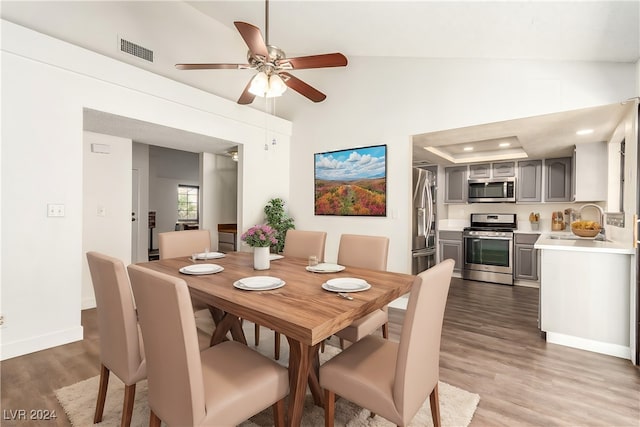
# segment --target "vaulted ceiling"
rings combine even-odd
[[[379,57],[381,61],[392,61],[397,57],[434,58],[472,58],[636,62],[640,56],[640,1],[404,1],[270,0],[269,42],[285,50],[289,57],[342,51],[347,57]],[[179,71],[174,67],[174,63],[195,62],[246,62],[247,47],[233,25],[237,19],[265,28],[265,2],[236,0],[229,1],[2,1],[0,12],[2,18],[231,100],[235,101],[253,74],[252,70]],[[154,51],[154,62],[149,62],[121,52],[119,44],[120,37]],[[300,70],[298,76],[313,85],[316,73],[330,73],[336,70]],[[278,114],[287,118],[287,103],[298,94],[287,93],[279,100]]]

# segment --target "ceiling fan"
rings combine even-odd
[[[326,95],[288,72],[292,70],[335,67],[347,66],[347,59],[342,53],[333,53],[291,58],[287,58],[282,50],[269,44],[269,0],[265,1],[265,24],[266,43],[259,28],[251,24],[239,21],[233,22],[249,49],[247,56],[248,64],[214,64],[210,63],[188,64],[176,64],[176,68],[183,70],[214,69],[254,69],[258,72],[247,85],[238,100],[238,104],[251,104],[257,96],[272,97],[282,95],[288,87],[299,93],[314,102],[320,102],[326,99]]]

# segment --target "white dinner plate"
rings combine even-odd
[[[267,290],[276,289],[280,287],[284,286],[285,282],[281,279],[276,277],[266,276],[251,276],[234,282],[234,287],[245,290]]]
[[[331,273],[343,271],[346,268],[343,266],[338,264],[326,263],[320,263],[315,266],[307,266],[306,269],[308,271],[318,273]]]
[[[277,260],[284,258],[284,256],[279,254],[269,254],[269,257],[270,261]]]
[[[198,275],[213,274],[225,270],[222,266],[215,264],[196,264],[183,267],[178,270],[183,274]]]
[[[338,278],[329,280],[322,285],[323,289],[334,292],[357,292],[366,290],[372,287],[371,285],[363,279],[353,278]]]
[[[196,259],[200,260],[204,260],[221,258],[225,257],[225,254],[220,252],[205,252],[197,254]]]

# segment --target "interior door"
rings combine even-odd
[[[139,210],[139,169],[132,169],[132,191],[131,214],[131,263],[135,263],[139,261],[138,256],[139,226],[138,216]]]

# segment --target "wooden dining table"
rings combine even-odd
[[[209,305],[216,325],[210,344],[214,345],[227,339],[228,332],[233,339],[246,344],[240,319],[244,319],[269,328],[286,336],[290,347],[289,366],[290,390],[287,425],[299,427],[302,417],[304,398],[308,384],[316,404],[323,407],[323,394],[318,381],[318,349],[325,339],[349,325],[355,320],[382,307],[410,291],[415,275],[348,267],[342,271],[334,273],[315,273],[307,271],[307,259],[287,257],[271,261],[269,270],[253,270],[253,253],[243,252],[229,252],[222,258],[199,262],[219,265],[225,269],[221,272],[205,275],[189,275],[180,273],[179,269],[193,263],[189,256],[140,263],[138,265],[185,280],[193,296]],[[331,278],[364,278],[372,287],[365,291],[348,293],[353,299],[346,299],[322,288],[322,284]],[[241,290],[232,285],[237,281],[252,276],[271,276],[279,278],[285,282],[284,286],[271,290]]]

